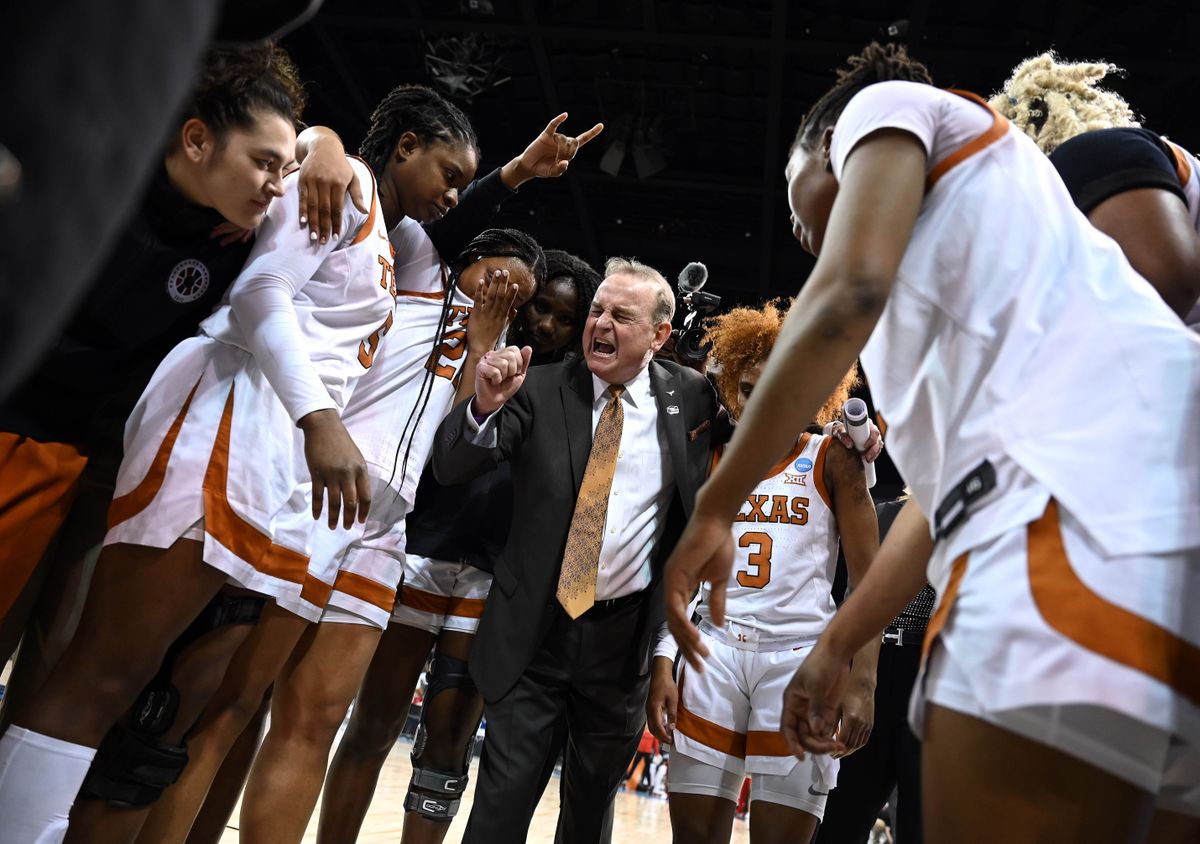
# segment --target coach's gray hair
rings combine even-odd
[[[606,279],[614,275],[623,274],[652,283],[656,288],[656,300],[652,318],[655,325],[672,321],[676,308],[674,291],[663,275],[657,269],[633,259],[617,257],[607,259],[604,275]]]

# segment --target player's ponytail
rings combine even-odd
[[[415,134],[423,144],[438,142],[465,144],[480,155],[478,139],[468,117],[456,106],[427,86],[405,84],[392,89],[372,113],[370,127],[359,149],[359,154],[376,174],[382,174],[402,135],[408,132]]]
[[[825,129],[834,126],[845,107],[854,96],[869,85],[885,81],[899,80],[932,84],[932,80],[925,65],[911,58],[904,46],[890,43],[883,45],[872,41],[859,54],[848,57],[845,67],[838,69],[836,84],[816,102],[802,120],[793,145],[806,150],[813,150]]]
[[[990,101],[991,105],[1035,141],[1041,150],[1048,155],[1071,138],[1088,131],[1106,128],[1138,126],[1138,121],[1130,106],[1119,94],[1101,87],[1097,84],[1108,75],[1122,73],[1119,67],[1104,61],[1065,62],[1051,50],[1024,61],[1016,67],[1002,88]]]
[[[213,48],[206,53],[199,74],[199,78],[189,101],[180,114],[179,125],[193,118],[202,119],[220,142],[231,129],[251,127],[257,115],[263,112],[275,114],[294,124],[299,122],[305,103],[305,96],[297,68],[284,50],[271,41],[251,46]]]

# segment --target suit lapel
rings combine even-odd
[[[582,483],[592,443],[592,427],[593,387],[591,373],[582,359],[569,373],[560,389],[564,412],[568,448],[572,474],[573,488],[577,496]]]
[[[682,406],[684,399],[680,378],[652,360],[650,367],[650,376],[660,420],[664,421],[670,457],[677,484],[682,487],[690,484],[686,451],[685,417]]]

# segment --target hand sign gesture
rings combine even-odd
[[[580,148],[600,134],[604,127],[601,122],[579,135],[574,137],[557,133],[558,128],[566,121],[568,114],[562,113],[551,120],[544,130],[532,141],[518,159],[520,168],[530,177],[541,178],[557,178],[567,171],[570,162],[575,156]]]

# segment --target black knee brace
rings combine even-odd
[[[427,741],[425,719],[428,705],[440,692],[453,688],[475,688],[466,661],[438,653],[434,659],[422,709],[422,714],[415,737],[411,757],[413,770],[404,804],[406,811],[414,811],[432,820],[449,822],[456,814],[469,781],[467,773],[475,741],[474,734],[467,742],[460,770],[451,772],[438,770],[422,766],[420,761]]]
[[[186,744],[170,745],[121,725],[116,725],[107,734],[101,744],[79,792],[81,798],[106,800],[110,806],[125,807],[144,807],[156,802],[164,789],[175,782],[187,764],[188,756]]]
[[[173,746],[157,739],[175,724],[181,696],[172,681],[174,666],[179,655],[194,642],[208,633],[229,625],[255,623],[261,615],[266,600],[259,596],[231,595],[221,593],[217,595],[170,647],[157,674],[141,692],[132,707],[128,726],[118,724],[111,729],[102,742],[79,794],[81,798],[106,800],[112,806],[146,806],[156,801],[164,789],[175,782],[186,765],[188,756],[186,742]]]

